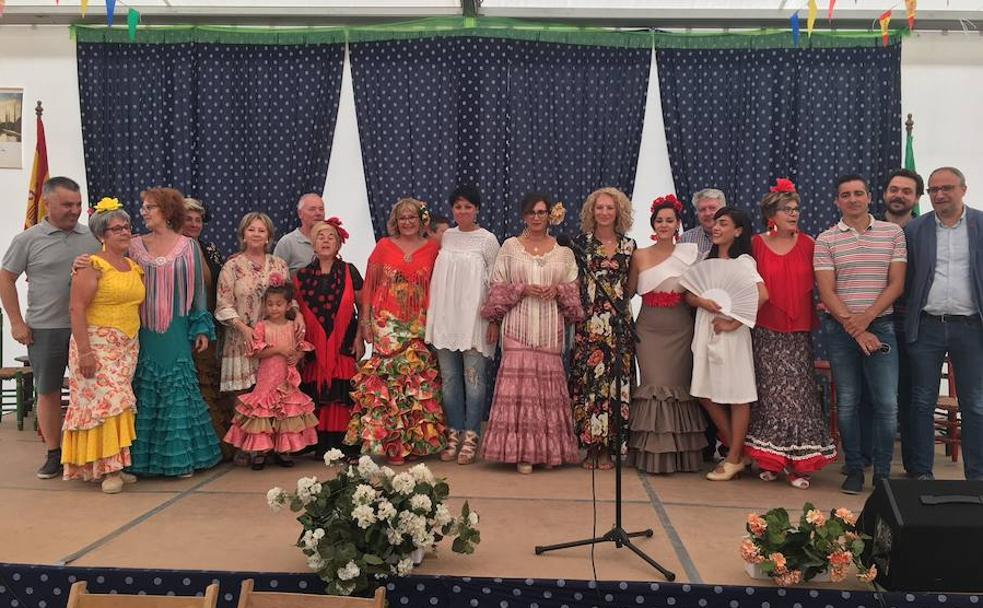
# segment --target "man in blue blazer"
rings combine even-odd
[[[964,173],[953,167],[943,167],[931,172],[927,190],[934,210],[911,221],[905,228],[908,257],[906,288],[907,315],[905,322],[912,379],[912,430],[911,435],[914,475],[921,479],[931,479],[934,460],[934,411],[938,396],[942,365],[947,353],[952,363],[961,416],[964,469],[966,479],[983,481],[983,329],[983,212],[966,206],[963,199],[967,190]]]

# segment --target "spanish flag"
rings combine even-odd
[[[37,224],[46,216],[47,210],[43,195],[43,184],[49,177],[48,163],[44,127],[40,114],[37,118],[37,142],[29,185],[29,189],[24,227],[25,230]]]

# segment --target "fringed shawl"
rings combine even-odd
[[[518,239],[513,237],[505,241],[500,251],[492,275],[489,295],[481,314],[488,320],[502,321],[502,334],[533,347],[557,348],[561,343],[564,320],[570,322],[581,320],[583,312],[577,280],[577,266],[570,249],[558,246],[541,256],[535,256],[525,251]],[[534,297],[520,297],[524,285],[556,286],[558,291],[556,300],[546,300]]]
[[[369,294],[372,319],[379,319],[383,312],[405,323],[424,319],[427,307],[431,275],[439,249],[433,241],[429,241],[411,254],[408,259],[398,245],[388,238],[383,238],[376,246],[369,258],[366,273],[364,290]]]
[[[165,333],[170,326],[177,306],[177,315],[188,316],[195,302],[196,292],[202,279],[199,273],[199,254],[193,240],[180,235],[174,246],[167,255],[159,257],[151,257],[141,237],[133,239],[130,246],[131,257],[140,265],[145,274],[146,298],[140,310],[142,326],[156,333]]]

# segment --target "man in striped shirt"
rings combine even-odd
[[[861,448],[861,421],[858,412],[865,381],[873,412],[872,426],[874,483],[889,476],[897,423],[898,354],[894,327],[891,317],[893,303],[903,292],[907,257],[904,234],[896,224],[876,220],[869,214],[870,194],[866,180],[858,175],[845,175],[836,181],[836,204],[842,216],[837,225],[824,232],[817,238],[814,257],[814,268],[820,297],[828,312],[824,324],[831,367],[836,384],[838,422],[848,473],[840,489],[847,494],[859,494],[865,486]]]
[[[682,233],[678,242],[697,244],[701,259],[705,258],[712,246],[711,231],[715,222],[714,216],[718,210],[726,205],[725,195],[722,191],[712,188],[704,188],[693,195],[692,204],[697,214],[698,224],[694,227]]]

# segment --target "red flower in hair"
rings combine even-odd
[[[676,198],[674,194],[670,193],[662,197],[658,197],[653,202],[650,211],[654,211],[658,207],[666,203],[670,203],[677,213],[682,213],[683,207],[681,202]]]
[[[284,285],[284,277],[279,273],[271,273],[269,277],[269,285],[273,287],[279,287]]]
[[[337,217],[331,217],[324,220],[327,224],[332,225],[336,230],[340,239],[342,244],[349,238],[349,233],[342,226],[342,221]]]
[[[770,188],[770,192],[775,193],[797,193],[795,185],[791,180],[784,178],[777,178],[775,185]]]

